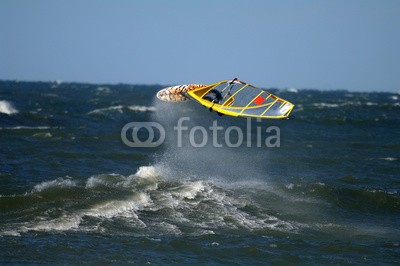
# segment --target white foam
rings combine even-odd
[[[223,191],[215,190],[211,184],[203,181],[187,181],[182,185],[169,189],[170,193],[163,191],[161,204],[165,207],[172,208],[175,212],[173,216],[174,221],[185,224],[194,229],[193,235],[211,234],[215,231],[209,229],[222,228],[233,230],[239,230],[243,229],[251,231],[266,228],[274,229],[279,231],[296,230],[295,226],[288,222],[283,221],[273,216],[268,215],[260,212],[260,216],[254,216],[240,209],[249,204],[253,205],[254,203],[244,198],[237,198],[226,195]],[[190,213],[194,211],[197,212],[197,218],[190,218]],[[189,214],[184,210],[190,210]]]
[[[20,232],[19,232],[16,230],[6,230],[1,232],[0,231],[0,236],[19,236],[17,237],[21,236]]]
[[[117,217],[122,217],[136,220],[135,226],[146,227],[144,223],[140,221],[136,212],[153,203],[147,194],[139,193],[125,200],[114,200],[98,204],[88,209],[75,212],[71,214],[65,214],[58,218],[49,220],[41,218],[36,221],[24,224],[16,230],[11,230],[2,231],[0,235],[12,235],[17,236],[21,233],[32,231],[62,231],[82,229],[81,224],[85,216],[89,216],[94,217],[110,219]]]
[[[149,178],[157,176],[160,174],[157,168],[153,166],[140,166],[136,174],[135,175],[142,178]]]
[[[137,112],[153,112],[157,109],[155,107],[151,106],[141,106],[137,105],[129,106],[118,105],[116,106],[111,106],[109,107],[96,109],[89,112],[86,114],[98,114],[116,111],[120,113],[123,113],[124,109],[126,109]]]
[[[138,171],[134,174],[126,177],[118,174],[105,174],[92,176],[87,179],[86,184],[86,189],[94,188],[99,186],[103,186],[117,188],[133,188],[136,186],[141,186],[141,188],[145,187],[145,190],[152,190],[156,189],[159,181],[159,175],[158,171],[155,167],[151,166],[143,166],[139,167]]]
[[[125,187],[130,187],[132,186],[147,191],[151,190],[155,190],[158,188],[158,184],[160,181],[158,169],[152,166],[143,166],[139,168],[139,170],[134,175],[130,175],[121,185]]]
[[[312,105],[318,108],[338,108],[339,106],[339,104],[326,103],[323,102],[319,103],[315,103]]]
[[[284,186],[288,189],[291,190],[294,188],[294,184],[292,183],[289,184]]]
[[[40,138],[51,138],[52,136],[53,135],[49,132],[44,132],[42,133],[37,133],[33,135],[33,137]]]
[[[133,111],[142,112],[152,112],[156,111],[156,108],[152,106],[128,106],[128,109]]]
[[[390,161],[394,161],[398,160],[398,158],[390,157],[387,157],[383,158],[379,158],[382,160]]]
[[[123,110],[124,106],[120,105],[116,106],[112,106],[105,108],[96,109],[89,112],[86,114],[93,114],[102,113],[110,111],[115,111],[115,110],[121,113],[123,113],[122,108]]]
[[[108,87],[104,86],[99,86],[101,87],[97,87],[96,90],[97,92],[106,93],[110,93],[111,91],[112,90]]]
[[[182,231],[175,225],[166,222],[162,222],[157,224],[157,227],[167,234],[180,235],[182,234]]]
[[[3,100],[0,100],[0,113],[4,113],[5,114],[10,115],[18,113],[18,111],[13,105],[11,102]]]
[[[191,182],[183,185],[177,188],[176,189],[176,190],[172,192],[172,196],[173,195],[181,199],[185,199],[183,198],[190,199],[194,199],[197,195],[197,194],[202,192],[205,191],[206,187],[203,181],[199,181],[195,182]]]
[[[41,192],[50,188],[59,187],[75,187],[76,185],[76,183],[72,180],[68,178],[66,179],[62,178],[58,178],[58,179],[50,181],[46,181],[41,183],[37,185],[33,188],[32,192]]]
[[[42,130],[53,129],[57,129],[60,127],[53,127],[53,128],[46,126],[39,126],[35,127],[25,126],[16,126],[14,127],[0,127],[0,130]]]
[[[296,88],[286,88],[285,91],[288,92],[294,93],[298,93],[298,89]]]
[[[347,101],[342,103],[341,102],[340,106],[365,106],[363,105],[368,106],[378,106],[379,104],[375,102],[369,102],[353,101]]]
[[[137,211],[142,209],[152,204],[153,202],[147,194],[143,193],[136,193],[129,198],[125,200],[115,200],[96,205],[84,213],[84,215],[96,217],[113,218],[119,216],[119,217],[132,218],[138,219]]]
[[[20,232],[35,231],[65,231],[74,229],[78,229],[81,222],[83,216],[79,215],[65,215],[61,217],[51,220],[46,220],[37,222],[36,224],[34,223],[30,225],[24,226],[21,227]]]
[[[113,187],[117,180],[117,183],[122,181],[125,178],[121,175],[112,173],[113,174],[105,174],[92,176],[87,179],[85,187],[87,189],[95,188],[100,186]]]
[[[361,106],[362,104],[362,102],[360,101],[347,101],[342,103],[341,102],[340,106]]]
[[[236,193],[235,190],[252,189],[256,194],[258,188],[265,192],[265,188],[257,183],[244,182],[240,185],[230,183],[222,187],[213,182],[209,182],[201,180],[162,180],[162,168],[151,166],[141,166],[135,174],[127,176],[116,174],[104,174],[89,177],[86,181],[86,189],[95,189],[100,186],[104,186],[124,190],[118,198],[104,198],[102,202],[93,203],[83,209],[79,209],[80,203],[76,202],[78,209],[70,213],[66,208],[61,215],[51,220],[46,213],[27,222],[13,225],[0,233],[0,235],[16,235],[29,231],[52,231],[85,230],[101,232],[106,232],[111,219],[118,219],[112,222],[123,221],[125,225],[135,228],[140,228],[140,232],[146,235],[170,234],[179,235],[183,234],[196,235],[202,235],[213,234],[221,229],[226,230],[245,230],[252,231],[266,228],[281,231],[296,231],[298,226],[289,221],[284,221],[269,214],[252,199]],[[40,192],[53,187],[73,187],[78,185],[73,179],[66,177],[40,183],[33,188],[32,193]],[[248,212],[246,206],[251,206],[259,210],[256,212]],[[96,218],[93,225],[93,219],[86,219],[90,217]],[[93,199],[88,198],[88,204]],[[97,192],[104,192],[104,190],[97,190]],[[149,216],[143,213],[153,214]]]

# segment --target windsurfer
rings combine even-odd
[[[202,98],[206,100],[207,100],[213,103],[217,103],[217,104],[221,102],[223,98],[221,93],[218,90],[212,89]]]

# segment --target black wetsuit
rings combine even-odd
[[[203,98],[204,99],[217,104],[221,102],[223,98],[222,94],[217,90],[213,89],[206,94]]]

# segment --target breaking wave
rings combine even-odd
[[[86,114],[102,114],[112,112],[117,112],[122,113],[127,110],[133,111],[136,112],[153,112],[157,109],[155,107],[151,106],[142,106],[138,105],[128,106],[119,105],[115,106],[112,106],[104,108],[96,109],[89,112]]]
[[[11,102],[3,100],[0,100],[0,113],[4,113],[5,114],[10,115],[18,113],[18,111],[13,105]]]
[[[162,176],[162,169],[157,166],[140,167],[135,174],[127,176],[116,174],[105,174],[92,176],[83,181],[76,180],[69,177],[57,179],[40,183],[33,188],[31,192],[21,196],[8,197],[0,199],[11,201],[26,201],[23,205],[30,204],[29,209],[37,209],[30,222],[14,224],[12,228],[5,228],[0,231],[0,235],[17,235],[31,231],[64,231],[71,230],[94,231],[105,233],[118,227],[121,234],[148,235],[201,235],[224,231],[233,233],[250,232],[257,230],[266,230],[296,232],[297,227],[294,223],[280,219],[258,204],[257,200],[244,196],[240,191],[240,187],[236,188],[232,187],[226,188],[217,185],[210,181],[194,180],[172,181]],[[64,207],[53,208],[51,202],[60,202]],[[46,208],[40,205],[47,203]]]
[[[56,188],[65,187],[72,187],[76,186],[76,183],[72,180],[69,178],[63,179],[65,178],[58,178],[58,179],[50,181],[43,182],[39,184],[34,187],[32,192],[41,192],[48,189],[58,187]]]
[[[294,182],[273,186],[260,182],[222,182],[210,180],[169,178],[162,165],[141,166],[136,173],[131,175],[111,174],[94,175],[84,179],[66,177],[38,183],[31,191],[21,195],[3,195],[0,200],[4,206],[13,206],[13,213],[18,217],[23,215],[25,222],[6,223],[0,230],[0,236],[10,235],[15,236],[30,232],[90,231],[105,234],[115,234],[153,237],[161,235],[190,236],[221,234],[240,235],[253,233],[259,235],[297,234],[303,231],[320,231],[338,236],[341,232],[352,230],[359,233],[366,234],[380,230],[385,233],[384,229],[371,225],[366,225],[362,228],[358,228],[353,224],[337,224],[330,221],[314,223],[310,222],[328,207],[338,205],[348,209],[358,208],[367,212],[367,206],[375,205],[383,211],[397,210],[400,205],[400,200],[397,191],[385,191],[370,189],[339,189],[320,182],[313,184]]]

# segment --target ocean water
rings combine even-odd
[[[204,264],[255,265],[278,264],[400,264],[400,94],[392,93],[271,89],[274,93],[294,103],[293,120],[257,120],[219,116],[192,102],[170,104],[158,101],[154,95],[163,86],[125,85],[103,85],[51,82],[24,82],[0,81],[0,264],[122,264]],[[122,141],[121,130],[129,122],[152,122],[161,125],[165,133],[165,141],[158,147],[129,147]],[[138,139],[147,140],[147,130],[138,130]],[[221,128],[217,133],[209,128],[216,124]],[[177,129],[180,122],[185,128],[179,133]],[[266,145],[265,141],[273,139],[272,145]],[[155,132],[155,138],[161,137],[160,132]]]

